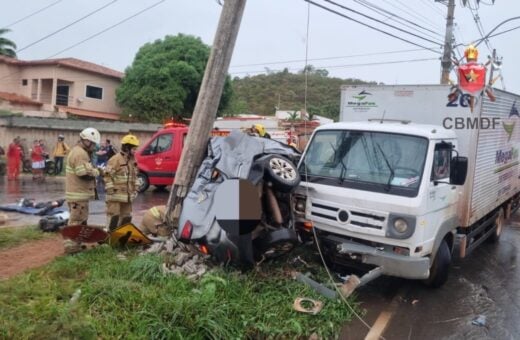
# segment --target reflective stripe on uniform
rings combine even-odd
[[[107,202],[111,201],[122,202],[130,202],[130,200],[128,194],[107,194],[106,196],[106,200]]]
[[[150,212],[154,218],[159,219],[160,219],[160,212],[157,207],[152,207],[150,210]]]
[[[94,195],[89,193],[77,192],[66,192],[65,195],[66,200],[69,202],[79,201],[83,201],[88,200],[94,198]]]

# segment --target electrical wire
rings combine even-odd
[[[316,58],[306,59],[309,61],[332,60],[335,59],[345,59],[358,57],[375,56],[381,55],[403,53],[409,52],[426,51],[422,48],[420,49],[410,49],[390,51],[378,52],[360,54],[341,56],[330,57]],[[259,63],[249,64],[243,64],[231,66],[231,68],[247,67],[252,66],[259,66],[281,64],[296,63],[301,62],[305,62],[307,60],[301,59],[299,60],[295,60],[279,61]]]
[[[151,5],[120,21],[84,39],[46,58],[51,58],[56,56],[75,47],[104,33],[114,28],[135,17],[153,8],[166,1],[167,0],[161,0]]]
[[[308,2],[312,4],[325,10],[355,22],[367,27],[372,28],[372,29],[400,40],[421,48],[432,51],[436,53],[441,54],[441,52],[416,43],[406,39],[384,31],[384,30],[375,27],[364,23],[360,21],[341,13],[322,5],[315,2],[311,0],[304,0],[302,1]]]
[[[59,3],[64,0],[58,0],[36,11],[17,20],[5,26],[4,28],[8,28],[13,26],[28,19],[33,16],[44,11],[45,10]]]
[[[326,2],[334,5],[341,8],[349,11],[366,18],[379,23],[397,30],[402,32],[413,36],[418,38],[435,44],[442,45],[442,43],[438,41],[434,41],[414,33],[408,31],[398,27],[394,25],[389,24],[365,14],[362,13],[353,9],[337,3],[331,0],[323,0]]]
[[[386,19],[391,20],[417,32],[419,32],[431,38],[442,37],[443,36],[439,33],[430,29],[420,25],[415,22],[411,21],[396,14],[380,7],[372,4],[365,0],[351,0],[358,4],[382,16]],[[418,29],[420,29],[429,33],[422,32]],[[431,34],[437,35],[435,37]]]
[[[315,229],[313,227],[314,238],[324,267],[328,275],[330,282],[334,287],[338,295],[344,303],[361,323],[369,330],[373,329],[356,311],[350,304],[347,300],[341,293],[339,289],[336,285],[333,277],[329,269],[323,256],[319,242],[316,233]],[[307,14],[306,46],[305,51],[305,80],[304,103],[304,107],[305,113],[307,116],[307,106],[308,84],[308,58],[309,42],[310,20],[310,3],[308,3]],[[305,135],[308,135],[307,123],[307,119],[304,119],[304,127]],[[308,196],[309,190],[307,185],[306,188],[306,197],[310,197]],[[306,174],[306,178],[308,178],[307,173],[307,167],[305,167]],[[381,339],[385,340],[381,335]]]
[[[434,6],[430,1],[431,0],[421,0],[424,5],[425,5],[431,9],[432,9],[444,19],[445,17],[445,13],[441,11],[438,7]]]
[[[341,68],[349,68],[356,67],[371,66],[380,65],[397,64],[401,63],[420,62],[427,61],[440,60],[437,58],[421,58],[419,59],[413,59],[401,60],[389,61],[379,62],[361,63],[341,65],[319,66],[319,65],[314,67],[319,68],[328,69]],[[259,73],[263,73],[268,72],[265,70],[260,70],[256,71],[251,71],[233,72],[229,74],[238,74]],[[268,70],[271,72],[280,72],[284,70],[282,69],[278,70]],[[286,68],[290,71],[294,71],[298,69],[295,68]]]
[[[426,24],[434,28],[439,29],[439,26],[435,23],[434,23],[427,18],[421,14],[416,12],[419,15],[414,15],[413,10],[407,10],[406,8],[409,8],[409,7],[398,0],[391,0],[393,1],[385,0],[381,0],[387,3],[391,6],[407,14],[416,19],[421,21]],[[402,9],[404,8],[395,5],[394,1],[399,3],[403,5],[406,9]]]
[[[66,25],[55,31],[23,47],[17,50],[17,54],[18,53],[42,41],[47,39],[52,36],[53,36],[66,29],[85,19],[102,10],[118,1],[119,0],[112,0],[111,2],[95,10],[76,20],[71,23]]]

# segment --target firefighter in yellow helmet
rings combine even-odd
[[[131,222],[132,202],[137,195],[137,165],[134,156],[136,150],[139,145],[139,141],[136,136],[129,134],[121,138],[121,151],[110,158],[104,172],[107,212],[107,224],[110,231],[111,231],[122,225]]]
[[[264,138],[271,138],[271,136],[267,133],[265,128],[264,125],[260,124],[254,124],[251,129],[253,133],[255,133]]]

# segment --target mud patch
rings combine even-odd
[[[19,274],[27,270],[42,266],[50,262],[56,257],[64,254],[63,241],[62,236],[56,235],[55,237],[31,242],[1,251],[0,252],[0,280],[4,280]]]

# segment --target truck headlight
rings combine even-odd
[[[393,225],[396,231],[401,234],[406,232],[408,228],[408,224],[405,220],[401,218],[398,218],[394,220],[394,224]]]

